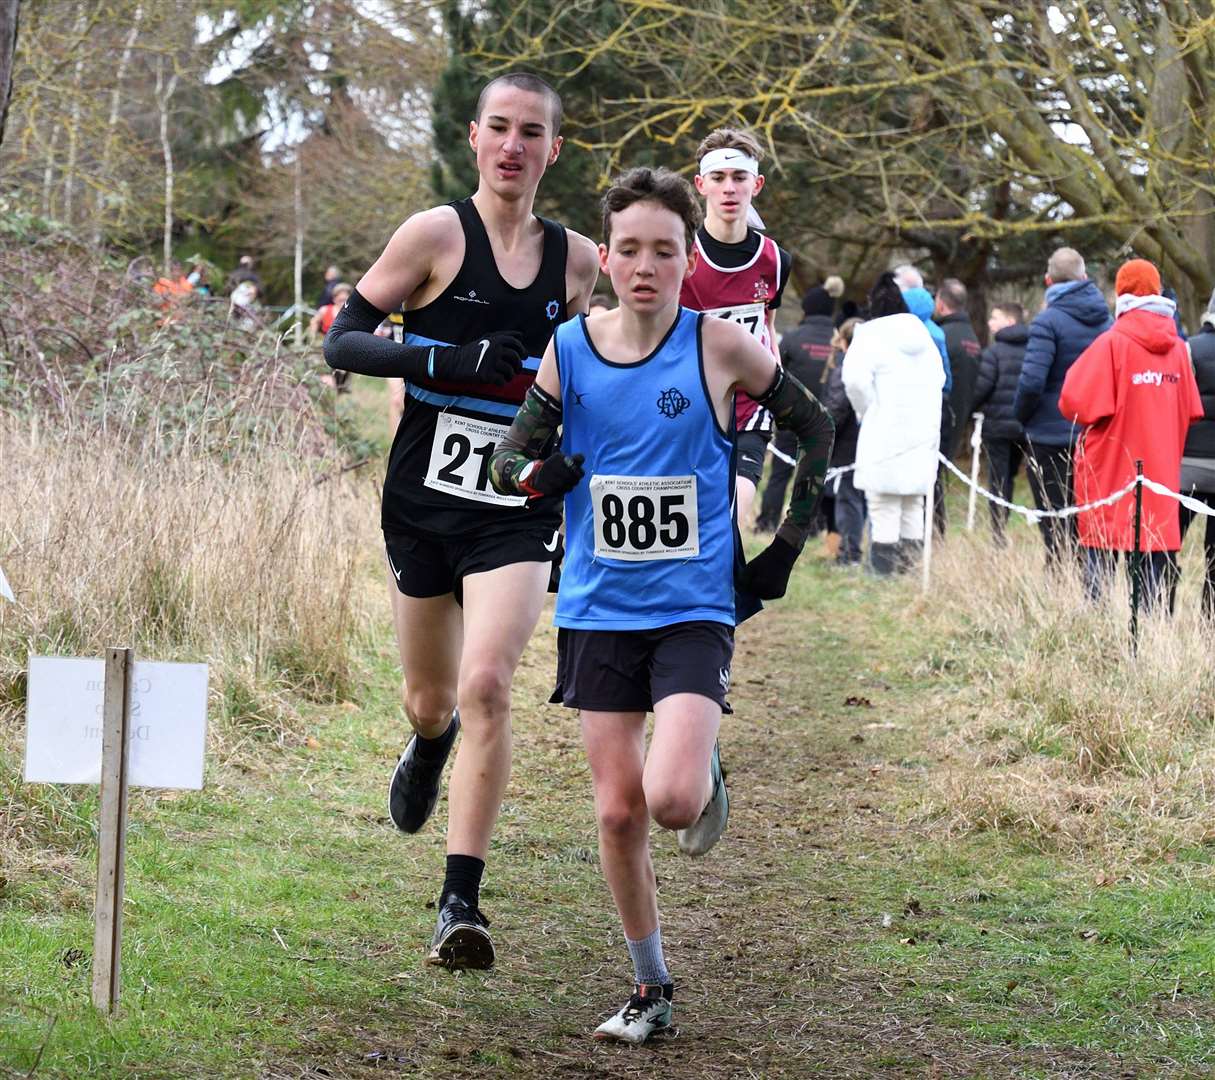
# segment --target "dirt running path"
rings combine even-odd
[[[952,845],[898,822],[937,762],[924,758],[925,739],[949,708],[950,687],[937,684],[899,612],[911,594],[884,595],[872,585],[819,564],[800,573],[798,594],[742,629],[735,665],[734,708],[722,735],[733,808],[728,832],[716,850],[700,862],[678,856],[672,836],[654,832],[664,934],[677,984],[678,1036],[640,1050],[595,1044],[587,1034],[626,995],[631,974],[609,897],[598,874],[589,787],[573,714],[544,705],[552,667],[553,632],[541,631],[528,651],[516,690],[516,763],[483,897],[500,953],[493,973],[452,976],[421,964],[442,857],[441,828],[410,839],[393,835],[372,811],[366,824],[376,841],[362,845],[353,873],[371,883],[382,873],[398,882],[399,935],[366,946],[377,951],[383,982],[369,1001],[318,1005],[314,1034],[291,1060],[267,1063],[266,1077],[406,1076],[461,1077],[611,1076],[720,1077],[1104,1077],[1153,1075],[1155,1066],[1064,1046],[1017,1046],[967,1033],[967,1012],[950,991],[952,969],[962,977],[984,962],[963,931],[984,916],[982,884],[996,871],[983,865],[983,844]],[[373,732],[384,744],[380,759],[359,778],[378,810],[380,790],[398,746],[388,697]],[[925,933],[938,936],[921,972],[905,955]],[[1008,992],[1000,1009],[1015,1025],[1017,1005]]]

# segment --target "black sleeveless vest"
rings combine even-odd
[[[520,375],[506,386],[424,379],[407,382],[405,410],[391,449],[382,502],[382,527],[386,533],[411,532],[447,536],[516,528],[521,522],[554,529],[561,517],[561,499],[538,499],[521,506],[499,502],[488,484],[487,465],[497,438],[505,432],[525,396],[555,328],[566,319],[566,275],[567,233],[561,224],[541,218],[544,233],[541,263],[535,279],[524,288],[513,288],[499,273],[485,227],[470,197],[450,204],[460,217],[465,243],[464,261],[450,285],[426,307],[403,313],[405,343],[465,345],[494,332],[518,331],[530,354]]]

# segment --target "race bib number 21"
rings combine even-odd
[[[589,481],[594,519],[596,557],[633,561],[694,558],[699,554],[698,519],[695,475],[650,477],[595,475]]]
[[[507,432],[506,426],[445,412],[438,417],[424,486],[466,499],[503,506],[523,506],[527,501],[525,497],[500,495],[489,482],[489,462],[498,442]]]

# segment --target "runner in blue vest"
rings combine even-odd
[[[829,415],[742,326],[679,307],[680,285],[696,264],[692,246],[701,211],[688,182],[667,171],[638,167],[619,179],[605,197],[600,263],[621,302],[618,309],[568,321],[559,328],[514,423],[491,460],[491,476],[498,491],[538,499],[566,494],[567,552],[557,603],[558,677],[554,699],[579,710],[595,793],[603,871],[616,903],[635,970],[635,991],[625,1006],[596,1029],[595,1036],[638,1043],[671,1026],[672,981],[663,956],[648,835],[649,819],[678,832],[680,850],[693,855],[707,853],[725,829],[729,806],[716,741],[730,676],[735,620],[733,518],[734,394],[746,390],[799,437],[800,457],[790,509],[771,545],[745,566],[739,585],[762,599],[782,596],[818,504],[833,438]],[[644,715],[655,712],[654,736],[646,753]],[[549,452],[559,427],[561,446]]]

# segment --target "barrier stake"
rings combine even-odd
[[[1131,605],[1131,639],[1132,655],[1137,655],[1138,633],[1138,618],[1141,595],[1141,583],[1143,572],[1143,555],[1141,545],[1141,521],[1143,482],[1143,460],[1136,460],[1137,483],[1135,488],[1134,543],[1132,558]]]
[[[929,489],[925,497],[924,508],[924,533],[922,571],[922,594],[927,595],[929,591],[930,577],[930,568],[933,546],[934,504],[935,485]]]
[[[985,414],[977,413],[973,415],[974,425],[971,440],[972,453],[971,472],[971,483],[968,499],[967,523],[966,528],[968,532],[973,532],[976,510],[978,478],[979,474],[981,438]]]
[[[100,795],[98,864],[94,943],[92,965],[92,1001],[97,1010],[112,1014],[117,1007],[120,990],[122,917],[128,784],[130,686],[134,659],[130,648],[106,649],[105,667]]]

